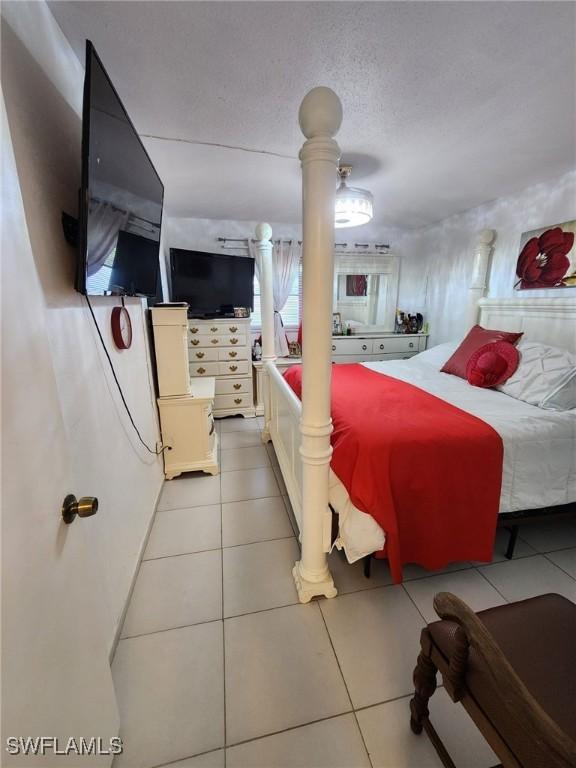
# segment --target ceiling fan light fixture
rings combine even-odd
[[[373,217],[373,196],[369,191],[359,188],[349,187],[345,182],[351,172],[353,166],[343,165],[338,168],[338,174],[340,182],[336,191],[335,208],[335,228],[353,227],[368,223]]]

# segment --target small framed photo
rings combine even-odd
[[[301,345],[297,342],[289,342],[288,344],[289,352],[290,357],[301,357]]]
[[[338,312],[333,313],[332,330],[332,335],[342,335],[343,329],[341,316],[342,315]]]
[[[237,318],[248,318],[250,315],[249,309],[245,307],[234,307],[234,317]]]

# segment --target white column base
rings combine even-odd
[[[328,598],[332,598],[337,595],[337,591],[329,571],[327,571],[329,577],[325,580],[316,582],[307,581],[301,574],[300,566],[302,561],[297,561],[292,571],[300,603],[308,603],[313,597],[322,596]]]

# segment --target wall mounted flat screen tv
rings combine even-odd
[[[79,256],[75,288],[83,294],[100,295],[156,296],[159,272],[160,240],[164,187],[124,107],[91,42],[86,40],[86,63],[83,111],[82,160],[79,225]]]
[[[254,277],[254,258],[170,248],[170,261],[171,297],[172,301],[185,301],[190,305],[189,314],[193,316],[215,316],[229,314],[233,307],[245,307],[252,310],[254,301],[253,289]]]

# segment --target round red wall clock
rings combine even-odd
[[[130,348],[132,341],[132,329],[130,316],[126,307],[113,307],[111,318],[111,328],[114,341],[117,348],[121,350]]]

